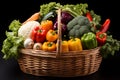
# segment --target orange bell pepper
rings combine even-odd
[[[53,22],[50,20],[44,20],[42,21],[41,22],[41,27],[46,30],[49,31],[47,30],[53,29]]]
[[[56,40],[57,40],[58,36],[58,35],[55,30],[52,30],[52,29],[48,31],[46,35],[46,40],[50,42],[52,42]]]
[[[55,51],[56,49],[56,44],[53,42],[44,42],[42,46],[42,50],[47,51]]]

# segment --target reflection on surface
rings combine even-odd
[[[100,77],[99,72],[97,72],[87,76],[75,77],[65,77],[67,78],[59,77],[55,77],[41,76],[35,76],[28,74],[24,74],[26,73],[21,72],[21,75],[17,77],[21,78],[21,80],[60,80],[64,79],[77,80],[103,80],[101,78],[103,77]]]

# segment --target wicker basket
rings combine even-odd
[[[101,56],[99,51],[100,47],[98,47],[94,49],[79,51],[80,52],[76,51],[62,52],[61,51],[61,29],[60,24],[57,25],[59,26],[58,33],[59,37],[58,40],[58,44],[57,51],[49,52],[44,51],[40,50],[34,51],[36,50],[28,49],[23,49],[21,50],[21,54],[18,60],[19,65],[21,70],[25,73],[34,75],[39,76],[44,76],[61,77],[69,77],[84,76],[89,75],[98,71],[100,65],[102,60],[102,56]],[[60,23],[61,19],[61,10],[58,10],[58,23]]]

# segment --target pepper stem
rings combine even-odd
[[[46,45],[49,47],[50,47],[54,44],[51,42],[50,42]]]
[[[105,36],[104,32],[103,34],[100,34],[99,36],[100,38],[104,38]]]

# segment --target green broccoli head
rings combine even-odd
[[[68,28],[69,34],[68,32],[69,37],[76,37],[80,38],[83,34],[91,31],[91,25],[87,17],[83,16],[78,16],[76,17],[70,21],[67,25],[67,30]]]

